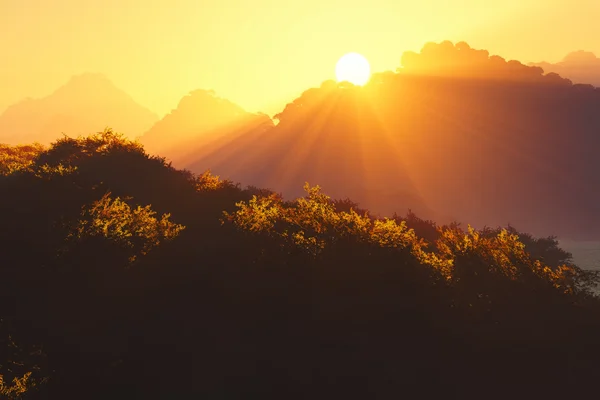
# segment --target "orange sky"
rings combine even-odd
[[[306,89],[334,76],[335,62],[345,52],[356,51],[368,57],[374,72],[395,69],[404,50],[418,51],[428,41],[467,41],[473,48],[482,48],[506,58],[524,61],[558,61],[571,51],[581,49],[600,53],[600,0],[431,0],[413,1],[395,0],[343,1],[312,0],[294,1],[256,0],[143,0],[0,0],[0,113],[7,106],[27,96],[41,97],[49,94],[73,75],[85,72],[102,72],[140,103],[162,116],[176,106],[180,98],[193,89],[211,89],[251,111],[263,110],[271,114]]]

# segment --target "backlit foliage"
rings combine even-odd
[[[421,262],[431,265],[440,270],[449,281],[457,282],[464,278],[465,274],[477,276],[493,275],[522,283],[530,283],[531,279],[535,277],[550,284],[565,293],[571,294],[578,290],[586,290],[596,285],[597,279],[597,274],[586,272],[575,266],[565,264],[552,268],[531,256],[517,234],[511,233],[506,229],[501,229],[493,236],[485,235],[469,226],[466,233],[457,227],[439,228],[440,238],[434,242],[436,248],[433,253],[419,252],[419,258]]]
[[[78,170],[76,166],[65,165],[60,163],[54,166],[50,166],[49,164],[43,164],[32,168],[34,175],[39,178],[44,179],[50,179],[57,176],[63,176],[71,174]]]
[[[35,159],[45,148],[40,144],[35,143],[30,145],[22,145],[12,146],[0,144],[0,176],[4,175],[5,176],[14,173],[14,172],[26,169],[32,165]]]
[[[120,198],[111,198],[111,194],[107,193],[102,198],[83,210],[79,222],[69,239],[82,240],[89,237],[103,237],[129,251],[131,263],[140,255],[145,255],[162,242],[171,240],[178,236],[185,227],[170,221],[170,214],[163,214],[159,219],[149,205],[133,208],[126,202]]]
[[[12,379],[12,382],[5,382],[2,375],[0,375],[0,398],[5,399],[20,399],[22,396],[29,388],[31,384],[30,382],[31,372],[27,372],[21,377],[16,377]]]
[[[402,222],[398,224],[395,220],[390,219],[378,220],[372,220],[367,214],[361,215],[352,209],[348,211],[337,211],[335,202],[329,197],[322,193],[319,186],[311,187],[308,183],[303,187],[307,194],[306,197],[297,199],[294,203],[286,203],[278,196],[274,194],[264,197],[253,196],[250,201],[237,203],[238,209],[235,213],[226,213],[226,217],[241,229],[253,232],[258,232],[283,239],[285,243],[290,243],[297,247],[301,248],[313,255],[317,255],[327,246],[343,240],[349,240],[358,243],[378,245],[382,247],[410,248],[414,247],[418,248],[422,243],[415,235],[413,230],[407,229],[406,224]]]
[[[588,291],[598,280],[597,274],[578,269],[553,238],[537,239],[512,229],[462,229],[458,223],[440,227],[411,213],[406,218],[376,219],[351,200],[332,200],[316,186],[304,185],[306,196],[290,202],[270,190],[253,187],[244,188],[206,172],[199,176],[175,169],[161,157],[151,157],[136,144],[109,130],[84,138],[63,138],[33,158],[28,166],[0,179],[0,207],[5,211],[1,233],[0,292],[8,300],[0,302],[0,318],[10,322],[0,339],[16,337],[20,346],[0,347],[0,399],[55,398],[67,399],[120,397],[127,398],[222,398],[256,397],[273,390],[273,381],[284,390],[279,399],[325,392],[348,398],[410,397],[412,388],[420,394],[431,386],[434,399],[464,386],[478,395],[493,387],[516,393],[528,382],[542,398],[539,382],[552,381],[551,394],[556,393],[555,383],[572,390],[574,384],[561,379],[566,374],[579,385],[596,383],[600,305]],[[304,375],[318,366],[320,375],[333,377],[322,385]],[[270,360],[282,368],[255,368],[257,357]],[[237,385],[221,385],[225,376],[247,377]],[[368,393],[359,392],[350,382],[368,382]],[[361,379],[345,379],[348,373]]]
[[[510,234],[518,235],[520,241],[525,245],[525,250],[531,255],[533,259],[538,259],[550,267],[557,268],[562,265],[572,265],[572,254],[560,248],[557,238],[553,236],[547,237],[535,238],[530,234],[518,231],[513,227],[509,225],[505,230]],[[500,228],[493,229],[489,228],[484,228],[481,232],[482,235],[489,236],[497,236],[501,230]]]
[[[18,171],[24,171],[31,172],[39,178],[49,179],[55,176],[62,176],[74,173],[77,169],[77,162],[94,155],[105,155],[115,151],[136,152],[144,155],[144,149],[139,143],[128,140],[123,134],[115,132],[108,128],[103,131],[87,136],[82,136],[75,138],[65,136],[52,143],[50,147],[46,148],[40,144],[10,146],[0,144],[0,176],[5,176]]]
[[[329,245],[343,240],[382,247],[406,249],[424,266],[429,266],[440,272],[450,284],[459,282],[469,275],[482,277],[491,275],[517,282],[527,283],[536,277],[565,293],[571,293],[584,288],[580,283],[585,280],[590,288],[597,281],[596,277],[572,265],[565,264],[552,268],[531,257],[518,235],[503,228],[493,235],[483,234],[470,226],[465,233],[457,224],[437,228],[439,238],[435,240],[432,250],[424,239],[417,237],[414,230],[407,228],[406,221],[395,219],[372,219],[366,214],[360,215],[351,208],[347,211],[336,211],[336,204],[316,186],[312,187],[307,184],[303,187],[308,195],[291,203],[286,203],[278,195],[254,196],[250,201],[237,203],[238,211],[226,214],[227,219],[243,230],[281,239],[286,244],[291,244],[315,256]]]
[[[72,138],[66,136],[53,143],[48,151],[44,153],[44,159],[47,159],[51,165],[57,161],[64,164],[66,163],[71,164],[79,159],[87,157],[96,154],[104,155],[118,150],[123,151],[144,153],[142,145],[137,142],[128,140],[122,133],[118,133],[107,127],[104,131],[86,136],[80,136],[76,138]]]
[[[197,190],[202,191],[212,191],[222,189],[228,187],[233,186],[233,182],[229,180],[225,180],[221,179],[218,175],[213,175],[210,170],[208,170],[194,178],[195,180]]]

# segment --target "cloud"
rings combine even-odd
[[[420,52],[405,52],[400,59],[402,67],[398,69],[399,73],[477,78],[481,78],[524,81],[550,83],[569,85],[571,82],[554,74],[544,74],[544,70],[538,66],[527,66],[516,60],[508,60],[496,55],[490,55],[487,50],[479,50],[471,48],[466,42],[459,42],[455,44],[449,41],[444,41],[440,43],[426,43]]]
[[[600,58],[591,52],[580,50],[567,54],[562,61],[555,63],[542,62],[538,63],[530,63],[529,65],[543,68],[544,71],[559,74],[571,80],[575,83],[586,84],[591,84],[600,87]]]
[[[102,130],[108,126],[133,138],[143,133],[159,119],[157,115],[134,101],[131,96],[114,85],[105,75],[97,73],[85,73],[73,77],[65,84],[46,97],[35,99],[28,98],[7,108],[0,116],[0,142],[15,144],[35,141],[47,144],[61,137],[62,132],[71,136],[82,134],[88,134]]]

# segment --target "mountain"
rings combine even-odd
[[[185,165],[189,159],[197,158],[215,151],[230,141],[246,133],[274,126],[271,120],[266,114],[255,114],[247,112],[239,106],[225,99],[218,97],[213,90],[194,90],[181,99],[176,109],[154,124],[140,139],[146,150],[150,153],[164,156],[178,166]]]
[[[71,78],[67,83],[48,96],[40,99],[27,99],[9,107],[0,117],[0,142],[11,144],[35,142],[47,144],[61,137],[61,133],[73,136],[100,131],[108,126],[133,138],[139,135],[151,126],[159,118],[156,114],[138,104],[126,93],[117,87],[104,75],[95,73],[86,73]]]
[[[555,63],[542,62],[538,63],[531,63],[528,65],[542,67],[544,71],[557,73],[571,80],[576,83],[589,84],[600,87],[600,59],[594,53],[580,50],[568,54],[561,62]]]
[[[488,51],[471,49],[466,43],[427,43],[420,53],[407,52],[402,57],[402,68],[374,75],[367,85],[360,87],[328,81],[318,88],[309,89],[277,115],[278,124],[266,130],[243,135],[211,154],[199,156],[185,167],[198,172],[210,167],[213,172],[240,182],[270,188],[288,197],[301,196],[304,181],[320,185],[334,197],[349,198],[379,214],[405,213],[409,207],[419,215],[445,222],[452,220],[466,221],[478,227],[512,224],[518,228],[539,235],[559,234],[566,238],[600,238],[600,229],[595,222],[600,213],[600,163],[595,150],[600,144],[600,90],[586,85],[576,85],[554,73],[544,74],[543,69],[489,55]]]

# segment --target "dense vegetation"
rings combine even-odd
[[[569,254],[559,249],[555,238],[534,238],[513,228],[476,230],[456,224],[440,227],[409,212],[405,217],[375,219],[350,200],[332,200],[316,186],[305,185],[306,197],[289,202],[267,189],[243,188],[208,173],[197,176],[171,167],[164,159],[148,156],[140,145],[108,130],[88,137],[60,139],[47,149],[40,146],[0,148],[0,210],[3,214],[0,235],[0,337],[0,394],[7,398],[128,398],[132,399],[237,398],[391,398],[419,396],[529,398],[586,393],[600,375],[599,358],[600,306],[590,291],[599,277],[572,264]]]

